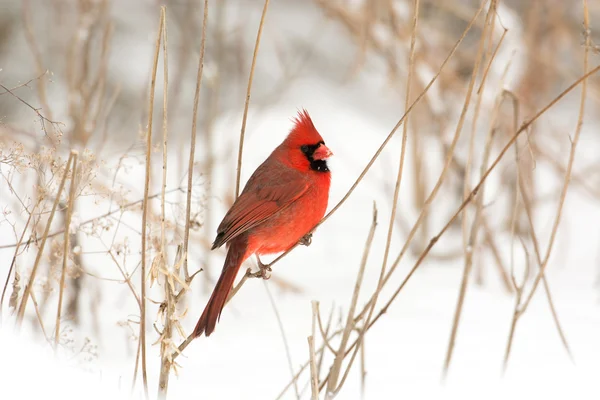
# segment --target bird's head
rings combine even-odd
[[[294,120],[294,127],[285,140],[282,145],[288,154],[288,159],[291,165],[300,170],[311,170],[317,172],[329,173],[329,169],[326,160],[334,154],[331,151],[325,144],[324,140],[316,129],[307,111],[303,109]]]

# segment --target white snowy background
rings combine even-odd
[[[442,382],[443,364],[463,268],[463,259],[428,258],[386,313],[369,331],[365,340],[365,399],[456,399],[597,398],[600,393],[600,324],[598,276],[600,232],[598,199],[572,183],[546,276],[573,356],[572,362],[562,345],[541,287],[526,314],[519,321],[508,366],[503,375],[503,360],[515,299],[502,288],[489,254],[475,262],[483,267],[484,284],[469,284],[449,376]],[[282,290],[272,281],[249,280],[226,308],[213,336],[193,342],[178,359],[178,374],[171,377],[168,396],[174,399],[275,399],[291,379],[285,346],[266,288],[275,296],[295,372],[308,360],[307,336],[311,334],[311,300],[318,300],[324,313],[336,307],[336,320],[346,315],[371,219],[373,201],[378,205],[379,221],[360,298],[359,310],[375,288],[381,267],[401,140],[400,130],[346,203],[315,233],[311,247],[299,247],[273,267],[273,275],[301,288],[300,294]],[[341,25],[329,20],[313,2],[273,0],[267,15],[248,120],[242,177],[243,182],[285,136],[298,109],[306,108],[333,153],[330,209],[345,194],[404,111],[404,86],[389,84],[385,62],[372,54],[356,76],[350,74],[358,49]],[[16,334],[13,314],[5,307],[0,324],[0,398],[106,399],[130,396],[137,341],[137,325],[123,324],[140,313],[125,285],[109,280],[122,278],[96,238],[80,234],[85,279],[79,302],[80,322],[64,321],[62,343],[57,355],[40,334],[31,303],[22,330]],[[128,202],[142,198],[145,154],[137,133],[145,126],[148,80],[159,12],[157,1],[112,1],[109,16],[116,23],[109,64],[110,83],[123,85],[122,98],[115,109],[108,131],[108,140],[96,155],[98,180],[116,192],[126,192]],[[215,163],[210,181],[201,169],[206,156],[203,139],[206,105],[200,107],[197,156],[196,195],[202,198],[210,184],[212,193],[199,217],[206,225],[192,235],[190,269],[194,272],[206,258],[204,248],[193,241],[209,240],[226,209],[225,198],[232,195],[247,73],[262,5],[261,1],[229,1],[225,7],[229,64],[215,64],[214,34],[208,37],[203,91],[219,76],[222,87],[219,110],[212,128]],[[511,7],[501,3],[499,13],[508,33],[489,76],[482,107],[482,131],[475,144],[481,149],[494,100],[502,88],[514,89],[522,75],[524,60],[523,21]],[[10,87],[36,76],[20,19],[21,3],[15,0],[0,0],[0,20],[16,19],[2,46],[0,82]],[[171,111],[170,131],[174,138],[169,155],[169,189],[179,187],[187,159],[198,38],[194,38],[190,66],[182,85],[179,109]],[[574,90],[545,117],[534,134],[542,136],[549,127],[556,131],[547,144],[565,165],[578,116],[579,90]],[[548,163],[538,162],[533,172],[539,192],[553,198],[535,209],[536,230],[544,255],[552,226],[562,179]],[[577,175],[598,162],[600,147],[595,116],[597,101],[589,100],[573,173]],[[429,191],[442,169],[444,150],[432,137],[441,133],[412,124],[410,135],[421,134]],[[0,123],[43,135],[32,111],[5,95],[0,98]],[[65,28],[53,23],[41,0],[29,2],[44,55],[51,54],[53,39]],[[199,277],[193,283],[182,325],[190,333],[203,308],[213,284]],[[158,307],[148,303],[148,369],[151,397],[156,393],[160,363],[157,335],[152,326]],[[185,2],[168,3],[171,74],[177,69],[176,49],[186,31],[176,28],[186,16]],[[139,213],[127,212],[116,241],[128,240],[130,272],[139,260]],[[460,204],[447,186],[433,204],[430,235],[440,230]],[[419,215],[413,204],[412,160],[408,152],[398,211],[411,226]],[[108,212],[111,206],[106,195],[80,197],[74,225]],[[429,99],[454,117],[441,135],[450,142],[465,94],[443,97],[435,86]],[[66,114],[65,81],[56,73],[48,87],[56,121]],[[378,310],[403,280],[417,258],[409,251],[380,297]],[[361,399],[360,368],[357,360],[338,399]],[[283,75],[278,60],[281,47],[292,65],[300,66],[297,76],[282,91],[277,85]],[[460,226],[450,229],[431,254],[460,249]],[[493,203],[500,195],[500,172],[511,167],[506,161],[491,175],[484,203]],[[406,240],[407,231],[395,229],[389,259],[393,261]],[[4,282],[14,249],[0,248],[0,279]],[[208,258],[211,279],[216,278],[225,254],[222,249]],[[162,79],[157,80],[155,139],[159,143]],[[11,225],[0,223],[0,246],[16,242]],[[456,156],[465,162],[471,124],[467,122]],[[0,207],[7,210],[15,204],[4,181],[0,187]],[[46,319],[48,331],[53,332],[56,292],[51,293]],[[152,194],[159,190],[161,152],[156,149]],[[510,236],[497,237],[507,266],[510,260]],[[36,256],[34,247],[21,257],[20,266],[26,272]],[[25,175],[15,181],[21,190],[29,190],[36,181]],[[525,259],[517,240],[515,270],[522,271]],[[298,382],[303,398],[311,397],[305,373]],[[560,91],[581,73],[575,66],[573,75],[556,86]],[[243,74],[235,75],[235,57],[242,53]],[[49,70],[61,69],[61,58],[54,53]],[[150,299],[161,300],[162,292],[155,285],[149,292]],[[491,206],[487,217],[496,225],[502,221]],[[19,135],[0,126],[3,136],[19,141]],[[23,218],[7,215],[21,233]],[[504,84],[499,79],[510,59],[512,64]],[[475,53],[477,39],[463,44]],[[139,377],[133,397],[142,398]],[[434,72],[422,70],[425,84]],[[212,3],[209,25],[218,12]],[[282,398],[295,399],[293,387]],[[201,19],[198,4],[191,17]],[[592,54],[589,65],[595,66],[599,58]],[[400,1],[398,7],[408,13],[408,5]],[[599,187],[590,173],[589,186]],[[37,105],[33,89],[28,100]],[[101,147],[92,140],[91,152]],[[461,29],[449,41],[458,40]],[[474,165],[482,158],[479,149]],[[66,0],[62,7],[75,7]],[[501,145],[494,147],[493,160]]]

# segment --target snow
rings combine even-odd
[[[560,230],[547,274],[559,317],[575,358],[572,363],[560,342],[543,290],[538,290],[528,311],[519,322],[508,367],[503,375],[502,365],[515,299],[501,289],[489,258],[483,258],[485,286],[470,282],[449,375],[442,382],[442,370],[462,273],[462,261],[444,262],[427,259],[389,309],[366,335],[366,399],[410,398],[415,399],[516,399],[554,397],[585,399],[598,398],[600,366],[600,318],[597,287],[599,230],[600,208],[595,199],[573,186],[568,196]],[[283,340],[264,285],[268,285],[275,296],[295,370],[308,360],[307,336],[311,334],[311,300],[318,300],[325,315],[333,306],[337,320],[346,316],[371,218],[373,201],[379,209],[379,222],[359,302],[359,309],[376,286],[382,260],[390,208],[391,191],[381,183],[395,179],[400,143],[399,131],[348,201],[315,234],[310,248],[299,247],[274,267],[273,274],[300,287],[302,294],[283,293],[271,282],[249,281],[226,308],[213,336],[194,341],[178,359],[178,375],[170,377],[169,398],[246,399],[275,399],[291,379]],[[20,338],[12,331],[13,317],[4,314],[0,331],[0,398],[42,398],[85,399],[128,398],[137,343],[123,322],[137,315],[137,306],[124,285],[102,280],[95,289],[82,293],[83,321],[78,329],[65,335],[73,344],[60,346],[56,357],[49,344],[32,339],[32,324],[26,323]],[[369,78],[383,79],[372,70],[345,87],[320,77],[300,78],[277,104],[258,110],[251,107],[244,156],[243,181],[289,131],[291,119],[299,108],[306,108],[335,155],[330,164],[333,175],[330,209],[347,191],[401,115],[402,96],[369,83]],[[218,196],[208,200],[208,209],[214,226],[226,211],[221,197],[233,182],[235,159],[233,153],[217,161],[212,188]],[[85,265],[104,278],[119,279],[121,275],[106,255],[89,252],[105,250],[95,238],[81,240]],[[222,114],[215,124],[216,153],[220,154],[238,138],[242,108]],[[593,122],[584,126],[575,170],[581,170],[595,160],[599,145]],[[139,149],[135,159],[127,159],[128,171],[119,175],[119,183],[131,188],[130,200],[140,199],[143,168]],[[182,324],[190,333],[209,295],[197,279],[192,288],[188,312]],[[137,261],[138,237],[132,227],[139,227],[138,214],[126,213],[117,242],[129,235],[129,273]],[[412,175],[408,172],[401,191],[399,211],[411,225],[418,215],[412,204]],[[416,261],[409,251],[380,297],[379,306],[385,303]],[[555,200],[537,211],[536,220],[544,252],[556,206]],[[107,211],[106,199],[83,198],[75,221],[84,221]],[[443,226],[458,205],[445,204],[443,191],[433,210],[432,235]],[[361,399],[360,368],[358,359],[338,399]],[[148,370],[151,394],[155,393],[159,369],[158,345],[148,345]],[[430,190],[439,171],[439,148],[433,142],[423,150],[432,162],[428,171]],[[535,172],[549,192],[561,184],[549,166],[539,163]],[[141,86],[145,83],[146,64],[151,45],[144,42],[135,57],[144,60],[133,68]],[[461,232],[451,231],[439,241],[435,251],[454,249]],[[406,238],[405,232],[394,231],[389,262],[394,260]],[[561,103],[551,121],[575,115],[576,108]],[[214,280],[224,257],[221,250],[211,255],[211,273]],[[110,172],[115,170],[120,152],[103,156]],[[194,249],[190,261],[192,271],[197,268],[202,250]],[[309,398],[306,374],[298,382],[304,398]],[[508,262],[510,245],[506,238],[498,238]],[[12,238],[11,228],[0,224],[0,236]],[[178,184],[179,171],[170,171],[171,188]],[[2,265],[13,255],[10,250],[0,250]],[[155,342],[156,332],[148,325],[148,344]],[[85,337],[91,337],[92,347],[79,351]],[[149,320],[153,322],[158,308],[150,303]],[[156,286],[148,292],[151,299],[161,298]],[[169,156],[175,166],[180,153],[173,149]],[[139,379],[133,398],[141,398]],[[292,387],[283,398],[296,398]],[[522,268],[523,257],[517,257],[516,269]],[[486,199],[494,197],[493,190],[487,190]],[[125,44],[117,55],[127,52]],[[405,165],[411,166],[410,154]]]

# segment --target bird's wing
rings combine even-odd
[[[214,249],[252,228],[266,221],[272,216],[286,208],[305,193],[309,187],[309,183],[300,173],[281,164],[267,163],[265,162],[256,170],[247,183],[243,191],[227,213],[218,228],[218,233],[212,247]]]

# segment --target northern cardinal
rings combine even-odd
[[[326,161],[332,154],[316,129],[308,113],[304,109],[294,121],[295,125],[287,137],[254,172],[240,195],[226,214],[219,226],[211,249],[215,249],[227,243],[228,251],[221,274],[214,290],[193,332],[194,338],[204,334],[208,336],[213,332],[242,263],[253,254],[262,255],[283,252],[293,247],[296,243],[309,244],[310,237],[306,236],[324,216],[328,202],[331,174]]]

